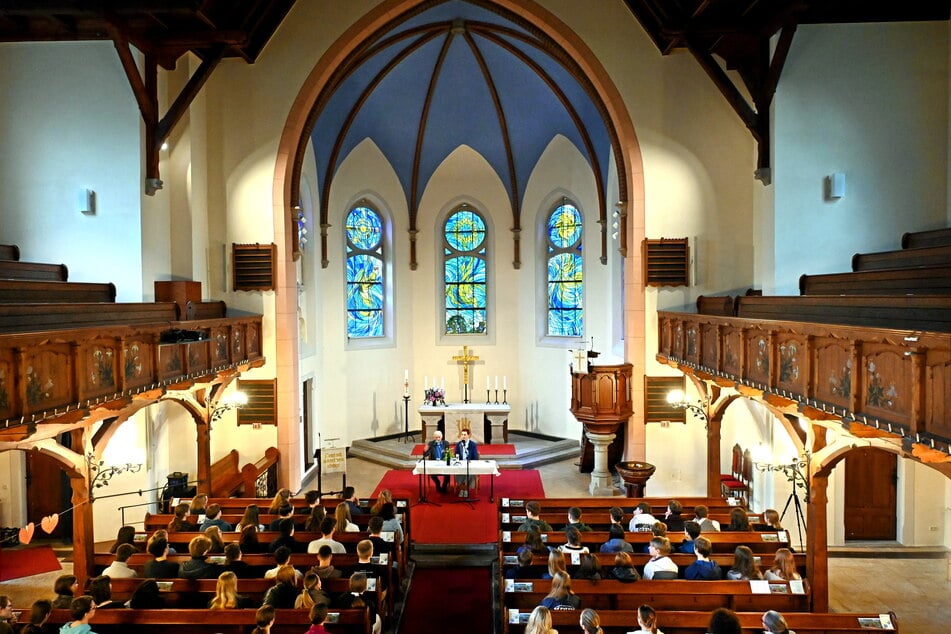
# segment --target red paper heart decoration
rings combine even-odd
[[[51,534],[54,531],[58,524],[58,514],[55,513],[53,514],[42,518],[40,526],[47,534]]]
[[[20,529],[18,537],[21,544],[29,544],[32,539],[34,532],[35,528],[34,523],[30,522],[28,525]]]

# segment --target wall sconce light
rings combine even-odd
[[[669,405],[678,408],[684,409],[692,413],[703,420],[706,429],[709,429],[709,418],[706,411],[707,401],[692,402],[688,400],[685,392],[679,388],[668,391],[666,399]]]
[[[115,476],[125,472],[132,473],[137,473],[141,468],[143,464],[128,463],[124,465],[105,466],[104,460],[96,460],[94,453],[87,453],[86,457],[89,476],[89,494],[90,502],[95,501],[94,490],[108,485],[110,480]]]
[[[835,172],[825,177],[825,196],[826,200],[831,201],[837,200],[844,197],[846,189],[846,181],[844,172]]]
[[[226,412],[241,408],[248,403],[248,397],[246,393],[239,391],[235,391],[223,397],[212,412],[210,418],[211,423],[217,422],[223,417]]]
[[[81,213],[88,216],[96,215],[96,191],[89,189],[84,189],[82,193],[81,208]]]

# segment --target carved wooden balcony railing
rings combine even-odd
[[[262,317],[258,315],[140,325],[90,327],[64,330],[0,335],[0,430],[53,419],[64,422],[81,420],[87,408],[106,402],[127,400],[137,394],[209,375],[250,363],[258,365],[262,362]],[[171,329],[184,329],[193,337],[200,333],[200,340],[163,343],[161,335]]]
[[[659,311],[659,361],[679,365],[683,371],[715,381],[760,389],[768,397],[835,415],[852,434],[861,435],[862,428],[899,437],[905,449],[927,462],[948,460],[951,432],[951,335],[940,333],[752,319]]]

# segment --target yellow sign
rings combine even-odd
[[[321,466],[323,474],[346,473],[346,447],[339,448],[325,448],[321,450]]]

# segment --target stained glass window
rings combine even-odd
[[[347,333],[350,338],[368,338],[384,336],[384,310],[385,306],[384,279],[383,219],[376,211],[366,206],[357,206],[350,211],[346,220],[347,255],[346,266],[347,294]]]
[[[445,334],[482,334],[486,332],[487,285],[486,280],[486,226],[482,217],[464,205],[452,213],[446,221],[443,229],[444,245]]]
[[[581,214],[575,206],[568,202],[564,202],[549,214],[547,225],[547,257],[548,335],[562,337],[578,337],[584,335],[583,290],[582,225]]]

